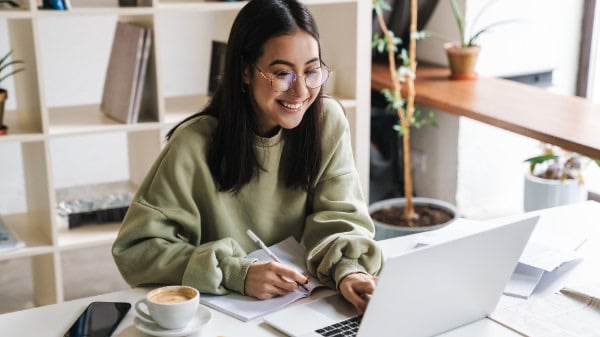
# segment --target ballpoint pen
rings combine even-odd
[[[249,237],[274,261],[280,263],[282,263],[280,259],[268,248],[265,244],[252,230],[248,229],[246,232]],[[298,282],[296,282],[299,286],[303,288],[306,292],[309,292],[308,288],[304,285]]]
[[[560,293],[579,301],[584,302],[588,305],[598,308],[600,308],[600,300],[597,298],[593,296],[583,292],[569,288],[564,288],[560,289]]]

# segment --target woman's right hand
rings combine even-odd
[[[308,282],[308,278],[294,269],[277,262],[270,261],[268,262],[255,262],[251,264],[246,275],[245,286],[245,294],[260,299],[268,299],[286,294],[297,289],[299,284],[304,284]]]

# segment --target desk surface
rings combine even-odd
[[[0,315],[0,331],[2,336],[23,336],[27,337],[48,336],[61,336],[91,301],[125,301],[133,303],[144,296],[148,289],[135,288],[127,290],[12,313]],[[531,213],[542,214],[538,227],[542,226],[555,230],[585,232],[588,239],[580,249],[585,259],[572,271],[562,279],[558,278],[554,281],[564,283],[565,278],[588,281],[600,281],[600,271],[596,266],[600,264],[600,227],[595,223],[600,215],[600,203],[586,202],[581,204],[561,207]],[[212,319],[198,336],[211,337],[221,336],[225,337],[284,336],[259,319],[246,323],[209,308],[212,314]],[[520,335],[488,319],[483,319],[443,334],[444,337],[501,337],[518,336]],[[386,256],[392,256],[402,252],[413,245],[416,239],[412,236],[391,239],[380,242]],[[132,309],[113,336],[130,337],[145,336],[133,326],[134,313]],[[309,299],[303,299],[294,305],[330,294],[331,290],[319,290]],[[508,304],[516,299],[503,296],[498,306]]]
[[[564,96],[536,87],[498,78],[481,77],[477,80],[448,80],[449,70],[444,68],[425,66],[418,66],[415,84],[417,103],[442,111],[467,117],[548,143],[554,144],[590,157],[600,159],[600,137],[596,136],[600,128],[600,106],[580,97]],[[372,64],[371,88],[377,90],[392,87],[387,65],[381,64]]]

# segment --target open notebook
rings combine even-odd
[[[259,300],[255,298],[242,295],[238,293],[233,293],[226,295],[216,295],[202,294],[200,298],[200,302],[216,310],[220,311],[243,321],[249,321],[263,316],[281,309],[293,302],[310,295],[314,289],[323,285],[311,276],[307,285],[308,293],[303,289],[299,288],[295,291],[283,296],[265,300]],[[282,263],[288,266],[293,266],[301,272],[307,274],[304,257],[305,255],[305,250],[292,236],[270,247],[269,247]],[[272,261],[270,257],[262,250],[257,250],[247,255],[248,257],[255,258],[261,261]]]

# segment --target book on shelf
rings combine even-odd
[[[118,0],[119,7],[148,7],[152,6],[152,0]]]
[[[223,75],[225,64],[225,59],[227,44],[224,42],[213,40],[211,47],[211,55],[209,76],[208,91],[208,95],[213,95],[221,80]]]
[[[140,103],[144,88],[145,75],[147,71],[148,60],[151,47],[151,29],[131,23],[117,22],[104,85],[101,106],[102,112],[110,118],[123,123],[136,123],[139,118]]]
[[[25,246],[24,242],[20,240],[16,234],[5,224],[0,216],[0,251],[4,251],[14,249],[20,248]]]
[[[308,290],[308,292],[300,287],[294,291],[282,296],[264,300],[260,300],[252,297],[242,295],[238,293],[232,293],[225,295],[215,295],[203,294],[200,298],[200,302],[205,305],[243,321],[248,321],[256,319],[273,312],[277,311],[302,298],[309,297],[313,290],[324,286],[313,277],[309,277],[309,282],[305,285]],[[278,257],[282,263],[288,266],[292,266],[302,273],[307,274],[304,258],[305,254],[305,250],[292,236],[268,248]],[[261,249],[248,253],[248,257],[257,259],[261,261],[272,261],[270,257]]]

